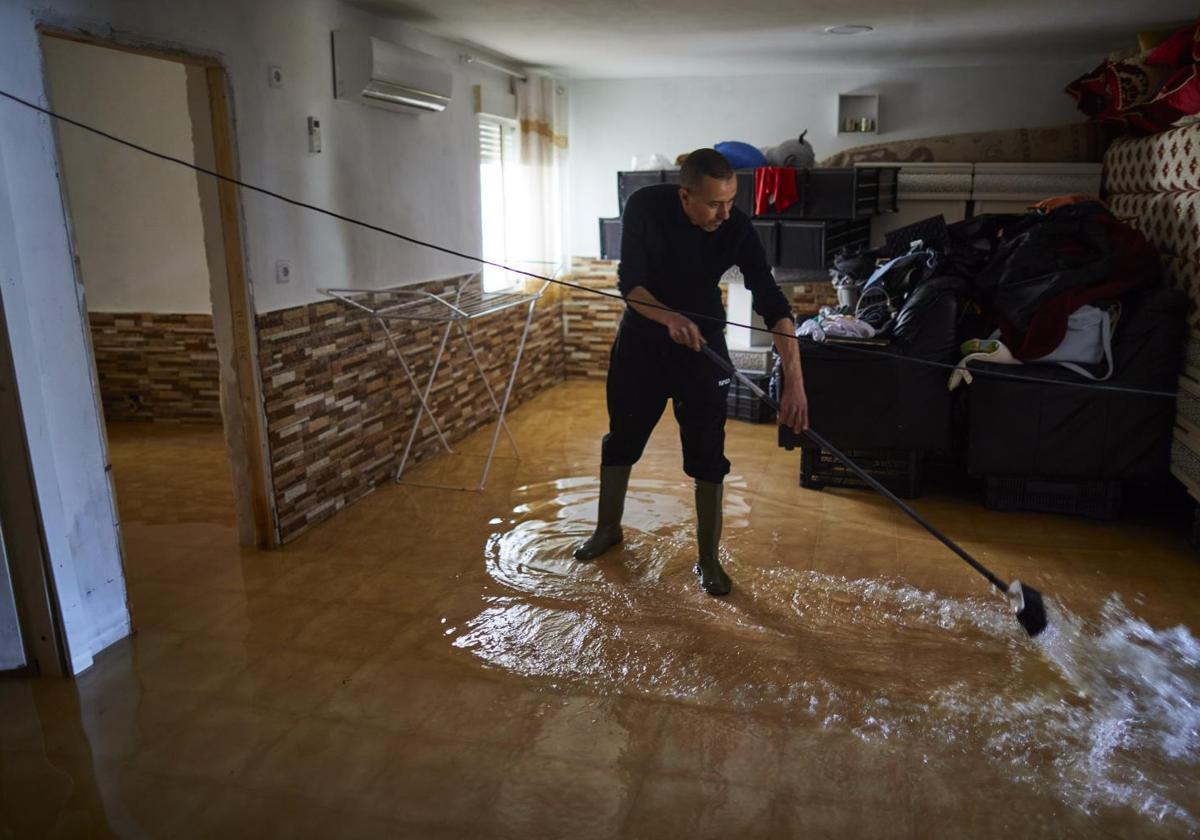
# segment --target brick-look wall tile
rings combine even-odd
[[[799,320],[815,314],[824,306],[837,306],[836,292],[830,282],[820,282],[818,283],[800,283],[787,285],[782,288],[789,294],[794,315]]]
[[[622,300],[593,294],[577,289],[564,289],[563,320],[565,370],[567,378],[588,378],[603,379],[606,375],[609,352],[625,307]],[[581,287],[617,294],[616,261],[575,259],[569,281]]]
[[[206,314],[175,314],[90,312],[89,319],[101,397],[106,420],[124,420],[220,423],[222,419],[219,398],[219,369],[212,317]]]
[[[419,405],[412,387],[390,352],[383,331],[373,319],[333,300],[259,315],[257,319],[261,371],[274,490],[282,538],[286,542],[393,477]],[[453,442],[494,421],[494,411],[457,327],[453,328],[429,402],[446,437]],[[537,305],[509,409],[564,379],[563,302],[558,289],[552,287]],[[501,398],[527,310],[520,306],[467,324],[496,399]],[[419,385],[424,388],[444,325],[396,322],[393,331]],[[431,422],[422,420],[410,464],[442,451]],[[446,288],[447,280],[418,287],[435,291]]]
[[[624,310],[623,301],[595,295],[580,289],[565,289],[563,302],[564,324],[564,351],[566,358],[566,377],[572,378],[602,379],[606,376],[609,352]],[[567,279],[578,286],[613,293],[617,291],[617,261],[577,258],[572,262],[572,273]],[[785,284],[783,289],[790,299],[797,320],[814,314],[824,305],[836,305],[836,293],[828,282]],[[727,302],[726,288],[722,286],[722,301]]]

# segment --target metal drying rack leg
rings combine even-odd
[[[412,486],[459,490],[484,490],[495,458],[501,429],[505,432],[516,458],[520,457],[515,438],[505,419],[537,303],[550,284],[544,282],[538,291],[487,292],[483,290],[481,274],[467,277],[456,289],[453,301],[432,292],[397,287],[375,290],[325,289],[325,293],[356,309],[367,313],[380,323],[389,345],[419,401],[419,406],[395,475],[395,482]],[[479,377],[483,383],[496,414],[496,423],[480,480],[476,486],[458,486],[422,483],[403,480],[422,419],[428,415],[442,445],[448,454],[456,454],[439,424],[429,402],[430,395],[445,352],[451,329],[457,321]],[[467,327],[462,322],[495,314],[521,305],[527,305],[526,317],[502,399],[498,401]],[[388,319],[444,323],[445,327],[425,386],[421,389],[412,370],[387,324]],[[468,293],[466,289],[474,282],[480,283],[479,289]]]
[[[490,383],[480,360],[475,346],[470,336],[470,332],[463,323],[459,321],[459,327],[471,356],[479,376],[488,394],[493,407],[500,418],[499,423],[504,429],[515,454],[519,459],[519,449],[502,413],[500,404]]]
[[[418,398],[420,406],[415,417],[394,481],[400,482],[413,446],[422,419],[427,413],[447,453],[454,454],[454,450],[449,444],[429,405],[428,400],[450,333],[452,322],[447,322],[445,326],[436,356],[423,392],[417,384],[403,355],[399,350],[388,331],[388,337]]]
[[[517,375],[531,324],[537,298],[529,300],[527,314],[502,402],[497,408],[498,416],[498,421],[493,434],[488,456],[481,479],[479,489],[484,490],[498,443],[499,433],[502,426],[507,432],[516,452],[516,444],[512,437],[505,420],[506,412]],[[492,391],[488,386],[489,393]]]

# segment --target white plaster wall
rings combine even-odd
[[[815,72],[782,76],[616,80],[576,80],[571,82],[570,153],[568,168],[573,198],[569,219],[572,254],[595,257],[599,252],[598,217],[617,215],[616,171],[629,168],[633,154],[663,153],[673,160],[677,154],[726,140],[740,140],[758,146],[772,145],[807,128],[818,159],[853,146],[949,133],[1058,124],[1083,120],[1062,88],[1096,62],[1077,61],[1011,66]],[[881,95],[880,135],[837,136],[837,94],[873,91]]]
[[[119,312],[208,313],[212,311],[196,172],[163,162],[66,124],[59,126],[58,135],[80,269],[90,311]],[[189,113],[186,68],[182,64],[50,37],[44,41],[51,106],[55,111],[183,160],[194,160],[192,119]]]
[[[76,284],[58,188],[53,140],[44,121],[18,118],[8,113],[0,121],[0,285],[40,510],[70,665],[76,673],[91,665],[94,654],[129,633],[129,620],[109,486],[106,480],[98,409],[83,318],[82,288]],[[32,85],[40,82],[36,39],[13,39],[8,6],[0,6],[0,76],[6,89],[15,81]],[[13,66],[21,53],[31,60],[26,72]]]
[[[490,71],[456,65],[454,102],[444,115],[399,115],[332,100],[330,31],[353,26],[453,60],[459,48],[332,0],[172,0],[8,0],[0,5],[0,88],[42,104],[46,90],[36,24],[44,23],[145,38],[218,57],[229,70],[242,177],[304,201],[326,205],[465,250],[477,250],[480,243],[477,155],[470,84],[505,85],[507,81]],[[9,241],[0,243],[0,289],[9,318],[18,381],[49,551],[73,668],[86,669],[97,651],[128,633],[128,614],[86,335],[82,288],[75,280],[60,194],[54,138],[46,119],[8,101],[0,101],[0,214],[12,217]],[[348,227],[249,193],[244,197],[245,241],[257,312],[315,301],[319,286],[388,284],[450,274],[465,267],[463,262]],[[321,118],[326,151],[310,156],[304,132],[307,114]],[[290,258],[297,275],[287,287],[274,285],[274,262]],[[267,66],[281,64],[286,76],[283,88],[267,87]]]
[[[22,0],[14,5],[44,10],[41,17],[72,23],[88,22],[220,57],[231,72],[242,179],[280,193],[467,252],[478,252],[480,238],[477,143],[470,89],[473,83],[508,90],[505,76],[455,61],[461,48],[334,0],[260,0],[252,4],[228,0],[161,3],[57,0],[37,4]],[[249,264],[257,311],[263,312],[318,300],[317,288],[342,285],[367,286],[417,281],[462,271],[469,263],[372,233],[248,192],[243,195]],[[355,28],[450,60],[455,74],[453,102],[444,114],[393,113],[333,99],[330,33],[335,28]],[[324,150],[319,155],[307,152],[306,117],[321,119]],[[285,285],[275,283],[275,261],[290,260],[294,279]],[[279,89],[267,85],[267,66],[281,65],[286,79]],[[118,134],[136,133],[137,124],[126,124]]]

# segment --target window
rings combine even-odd
[[[480,172],[483,258],[493,262],[511,265],[517,257],[511,246],[515,231],[510,229],[512,222],[510,216],[515,206],[515,181],[517,165],[517,128],[514,122],[493,118],[480,117],[479,125]],[[483,266],[483,287],[486,292],[509,288],[519,279],[518,275],[490,266]]]

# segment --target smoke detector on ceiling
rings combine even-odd
[[[874,27],[868,25],[856,24],[849,24],[826,27],[824,31],[826,34],[843,35],[852,35],[861,34],[873,31]]]

